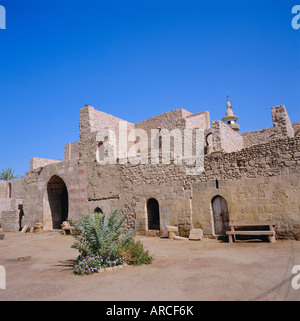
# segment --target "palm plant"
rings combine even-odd
[[[2,169],[2,172],[0,172],[0,180],[8,181],[11,180],[18,178],[18,176],[14,174],[14,170],[13,172],[11,168],[10,168],[6,168],[8,169]]]
[[[121,210],[117,208],[107,214],[99,213],[88,214],[80,216],[78,222],[72,222],[79,234],[73,234],[75,240],[71,247],[76,249],[80,252],[81,256],[85,256],[89,254],[93,254],[101,251],[102,254],[109,257],[115,255],[119,247],[125,245],[134,236],[135,232],[134,230],[124,232],[122,227],[125,217],[121,212]]]

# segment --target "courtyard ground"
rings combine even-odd
[[[237,300],[241,301],[250,300],[300,300],[300,290],[294,289],[291,285],[292,279],[296,276],[292,272],[292,267],[300,264],[300,241],[280,240],[275,243],[256,241],[229,243],[211,239],[200,241],[173,240],[138,236],[150,253],[155,255],[152,265],[128,266],[116,271],[99,273],[86,276],[77,276],[73,274],[69,262],[77,257],[78,252],[70,247],[73,242],[73,236],[65,236],[56,231],[50,232],[31,233],[23,234],[10,232],[5,234],[4,240],[0,240],[0,265],[4,266],[6,271],[6,289],[0,289],[0,301],[32,300],[37,301],[60,300],[137,301],[170,301]],[[20,256],[32,256],[29,261],[17,261]]]

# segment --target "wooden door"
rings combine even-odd
[[[222,197],[218,196],[213,199],[212,204],[213,215],[214,219],[214,223],[215,235],[225,235],[226,230],[230,230],[229,225],[229,217],[228,208],[226,200]]]

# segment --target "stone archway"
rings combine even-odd
[[[103,214],[103,210],[99,207],[96,207],[93,212],[96,213]]]
[[[148,226],[148,230],[160,230],[160,221],[159,204],[157,200],[153,198],[150,198],[147,202],[147,212]]]
[[[68,191],[66,185],[63,180],[63,179],[56,175],[55,175],[50,178],[47,184],[45,192],[44,217],[44,225],[46,229],[60,229],[63,221],[67,220],[68,216],[68,209],[69,205],[68,198]]]

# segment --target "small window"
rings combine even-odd
[[[102,161],[104,160],[104,145],[103,141],[101,141],[98,143],[97,150],[97,160]]]
[[[12,196],[12,187],[10,181],[8,184],[8,198],[11,198]]]
[[[219,189],[219,182],[217,178],[215,181],[216,189]]]

